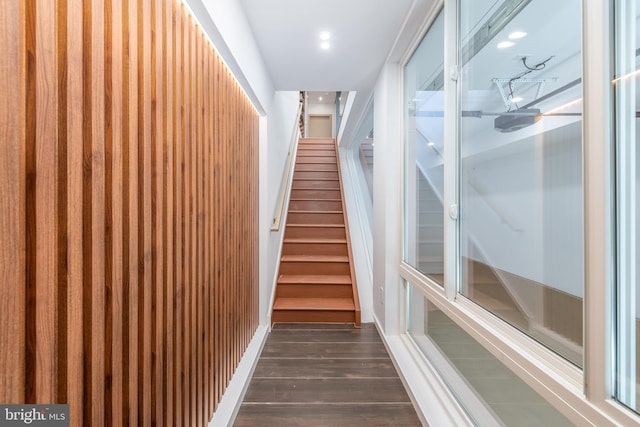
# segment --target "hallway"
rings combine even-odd
[[[275,325],[266,343],[234,425],[238,427],[247,426],[329,426],[333,425],[364,426],[421,426],[420,421],[374,325],[365,323],[359,330],[348,324],[291,324],[281,323]]]

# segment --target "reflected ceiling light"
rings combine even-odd
[[[552,115],[561,111],[579,104],[582,102],[582,98],[579,98],[574,100],[555,108],[545,113],[542,114],[544,115]]]
[[[504,42],[500,42],[497,46],[498,48],[502,49],[510,47],[514,45],[514,43],[510,41],[502,41]]]
[[[323,50],[328,50],[330,47],[330,43],[328,42],[322,42],[320,46]]]
[[[528,34],[525,32],[520,31],[516,31],[509,34],[508,38],[512,40],[519,39],[524,37]]]
[[[328,31],[324,31],[320,33],[319,38],[322,40],[326,41],[330,39],[331,37],[330,33]]]

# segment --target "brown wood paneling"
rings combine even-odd
[[[7,403],[70,403],[70,425],[205,425],[210,419],[257,325],[258,260],[257,243],[257,113],[183,5],[178,0],[56,0],[49,2],[0,0],[0,46],[7,59],[0,70],[0,132],[0,199],[0,223],[6,234],[0,243],[0,274],[10,285],[0,287],[0,341],[13,343],[0,349],[0,400]]]
[[[163,49],[165,53],[163,57],[163,98],[164,146],[164,170],[165,176],[163,182],[163,227],[165,238],[165,244],[163,248],[163,263],[165,268],[163,272],[164,299],[163,308],[165,319],[163,326],[164,345],[162,349],[164,360],[164,368],[162,382],[162,405],[164,409],[164,420],[166,425],[175,425],[174,412],[174,363],[175,335],[174,294],[175,290],[174,243],[174,180],[174,147],[176,143],[174,122],[175,90],[174,34],[175,28],[175,0],[164,0],[162,21]]]
[[[79,427],[83,425],[83,396],[85,379],[81,368],[83,357],[83,329],[78,326],[82,324],[83,281],[83,239],[82,230],[83,198],[83,124],[84,110],[82,85],[78,83],[83,79],[83,10],[81,0],[68,0],[65,11],[67,16],[58,14],[59,20],[66,20],[66,52],[65,56],[66,78],[64,91],[66,102],[65,124],[66,154],[66,177],[58,184],[66,187],[66,248],[66,276],[64,281],[67,308],[66,313],[65,335],[59,337],[66,342],[66,397],[65,401],[76,410],[70,412],[70,426]]]
[[[25,397],[25,366],[26,338],[24,329],[26,312],[24,235],[25,237],[25,190],[26,181],[25,158],[25,106],[24,101],[26,89],[26,63],[23,33],[25,25],[24,3],[11,0],[1,0],[0,5],[0,47],[5,59],[0,64],[0,95],[3,101],[0,105],[0,138],[3,142],[0,146],[0,198],[3,202],[0,212],[0,226],[3,231],[3,237],[0,241],[0,275],[7,285],[0,287],[0,299],[3,305],[0,311],[0,342],[12,344],[0,347],[0,401],[8,403],[21,403]]]

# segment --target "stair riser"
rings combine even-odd
[[[418,224],[425,225],[443,226],[444,222],[444,217],[443,219],[442,213],[430,213],[424,212],[419,214],[417,220],[418,220]]]
[[[337,311],[324,311],[288,310],[286,311],[274,310],[272,316],[272,323],[279,322],[310,323],[352,323],[357,322],[353,311],[349,312]]]
[[[335,164],[320,163],[316,164],[310,163],[300,163],[295,167],[295,172],[306,171],[337,171],[337,165]]]
[[[284,243],[282,253],[284,255],[333,255],[348,256],[347,247],[346,243],[341,244],[339,243]]]
[[[278,284],[277,289],[276,297],[290,298],[301,297],[330,298],[349,298],[353,296],[353,292],[350,285],[322,284]]]
[[[442,227],[436,226],[419,226],[418,229],[418,236],[419,240],[424,239],[443,239],[444,231]]]
[[[417,250],[418,254],[425,255],[433,257],[443,258],[444,250],[443,243],[417,243]]]
[[[289,209],[295,211],[342,211],[342,202],[339,200],[335,201],[311,200],[292,200],[289,205]]]
[[[336,165],[337,163],[335,155],[331,157],[314,156],[302,157],[297,158],[296,163],[296,169],[299,164],[311,164],[320,163]]]
[[[293,227],[287,226],[285,230],[285,238],[323,238],[342,239],[346,238],[346,235],[344,227]]]
[[[338,180],[338,175],[337,171],[295,171],[294,174],[294,179],[333,179]]]
[[[345,262],[295,262],[281,261],[279,274],[284,275],[320,275],[324,274],[333,275],[349,275],[350,271],[349,264]]]
[[[331,157],[335,158],[336,154],[334,149],[329,149],[325,150],[319,149],[301,149],[303,150],[298,150],[297,155],[298,158],[313,157]]]
[[[292,203],[296,199],[311,199],[318,200],[329,199],[340,200],[341,196],[340,191],[336,189],[328,189],[324,190],[320,189],[313,190],[293,189],[291,195]]]
[[[289,212],[287,218],[287,224],[344,224],[344,218],[342,213],[297,213]]]
[[[292,189],[332,189],[339,190],[339,181],[334,180],[324,181],[315,181],[301,180],[293,179]]]

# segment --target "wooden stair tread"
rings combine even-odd
[[[346,244],[346,239],[334,238],[310,238],[298,237],[296,238],[285,238],[283,243],[295,243],[299,244],[310,243],[333,244]]]
[[[323,310],[346,311],[353,311],[355,307],[353,300],[349,298],[296,298],[278,297],[274,303],[274,310]]]
[[[319,228],[323,227],[334,228],[343,228],[346,226],[343,224],[321,224],[311,223],[307,224],[303,223],[291,223],[286,225],[286,227],[315,227]]]
[[[289,210],[289,213],[301,213],[322,214],[340,214],[344,212],[341,210],[336,211],[324,210]]]
[[[280,258],[282,262],[348,262],[349,260],[348,256],[330,255],[284,255]]]
[[[350,276],[346,275],[281,275],[278,279],[278,283],[295,283],[318,284],[351,284],[351,280]]]
[[[293,181],[339,181],[339,179],[337,178],[331,178],[313,177],[294,177]]]
[[[323,199],[303,198],[298,198],[292,197],[291,199],[290,197],[290,201],[309,201],[334,202],[341,202],[341,199],[331,198]]]

